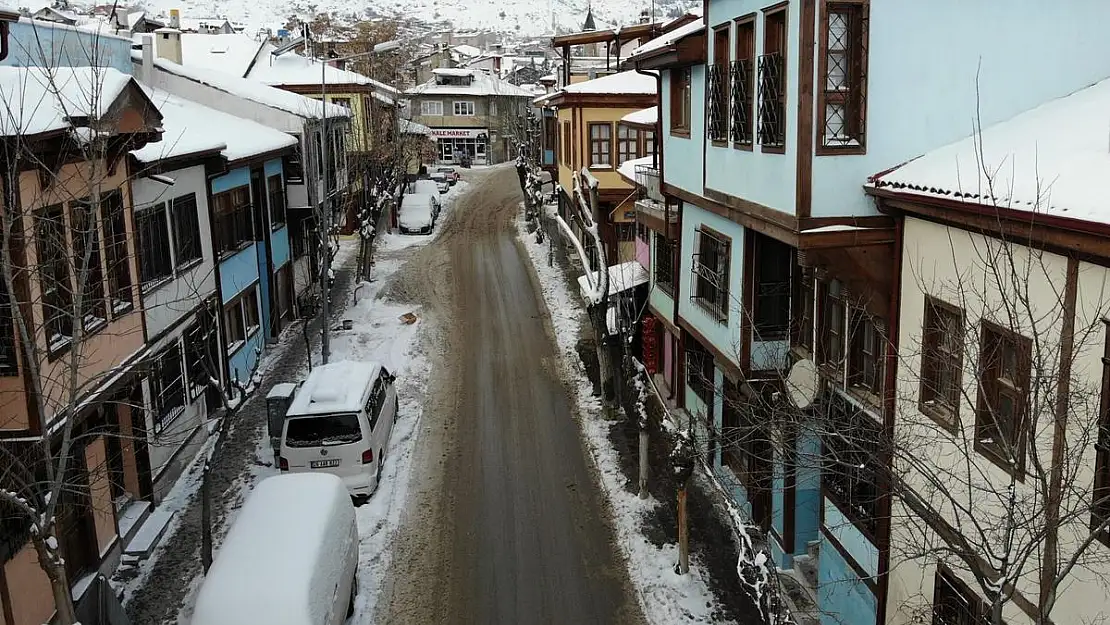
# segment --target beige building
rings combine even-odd
[[[978,623],[991,608],[991,590],[1005,588],[1001,615],[1007,624],[1100,622],[1110,616],[1106,583],[1110,576],[1110,259],[1110,202],[1105,175],[1105,110],[1110,104],[1110,80],[1103,81],[877,176],[867,188],[885,212],[901,217],[900,299],[897,326],[898,369],[897,416],[893,425],[894,471],[910,490],[896,489],[891,516],[891,565],[885,622],[896,625],[915,623],[930,612],[932,624]]]

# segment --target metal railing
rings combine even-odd
[[[665,199],[662,193],[660,173],[658,168],[650,165],[637,165],[635,168],[635,180],[638,187],[638,199],[649,199],[660,203],[664,203]]]

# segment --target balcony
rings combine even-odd
[[[665,196],[662,192],[660,173],[658,169],[647,165],[638,165],[635,169],[635,178],[637,186],[637,197],[635,204],[638,220],[644,223],[651,230],[662,233],[669,239],[676,239],[678,235],[678,211],[676,206],[668,204]]]

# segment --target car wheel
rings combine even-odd
[[[379,450],[378,459],[377,473],[376,478],[375,489],[379,488],[382,479],[382,475],[384,470],[384,455],[382,451],[383,450]]]
[[[399,400],[395,395],[394,410],[395,414],[394,415],[394,423],[397,423],[399,416]]]

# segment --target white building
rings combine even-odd
[[[1042,589],[1039,574],[1050,562],[1041,549],[1055,542],[1061,580],[1050,617],[1056,623],[1093,623],[1110,616],[1105,582],[1110,576],[1110,358],[1110,238],[1110,179],[1107,174],[1106,110],[1110,107],[1110,79],[1031,110],[876,177],[868,189],[885,212],[902,215],[901,297],[899,321],[899,410],[895,425],[895,442],[913,451],[915,461],[894,457],[922,503],[896,499],[891,538],[892,560],[885,622],[900,625],[930,606],[944,623],[958,622],[952,605],[981,609],[989,600],[964,559],[941,553],[952,542],[939,527],[955,532],[988,563],[1005,554],[1029,557],[1010,566],[1015,596],[1002,610],[1007,624],[1034,623]],[[1049,493],[1059,493],[1061,524],[1053,525]],[[1014,512],[1014,548],[1005,548],[1007,516]],[[939,514],[925,523],[920,506]],[[1068,574],[1063,568],[1074,556],[1080,563]],[[1050,486],[1054,467],[1060,469],[1058,487]]]

